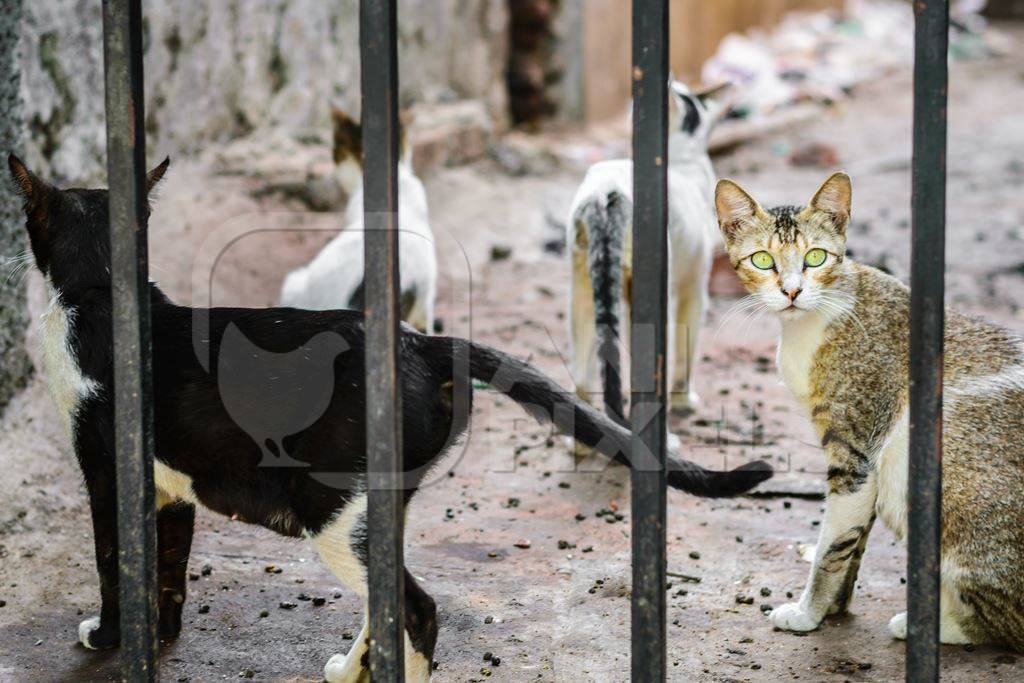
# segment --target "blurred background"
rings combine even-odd
[[[567,387],[574,383],[566,364],[569,269],[564,249],[568,205],[590,163],[630,155],[630,3],[626,0],[403,0],[399,5],[400,85],[416,171],[425,184],[439,263],[438,330],[482,340],[531,360]],[[346,201],[332,157],[331,106],[359,115],[358,0],[147,0],[144,4],[147,153],[150,165],[172,156],[150,220],[151,276],[180,304],[267,306],[275,304],[286,272],[309,261],[342,226]],[[824,466],[810,426],[776,376],[774,321],[725,315],[741,293],[727,262],[717,259],[695,385],[704,402],[695,415],[670,418],[689,456],[717,468],[757,457],[772,459],[780,474],[755,497],[718,503],[670,495],[670,680],[902,680],[903,646],[890,640],[884,624],[904,606],[902,545],[883,528],[872,535],[852,615],[804,637],[772,632],[762,612],[802,587],[807,569],[800,552],[817,536]],[[578,473],[564,443],[488,392],[479,390],[471,436],[434,485],[421,492],[409,521],[409,562],[441,605],[438,681],[620,681],[629,677],[629,481],[621,470]],[[854,209],[848,244],[853,257],[907,280],[909,260],[913,13],[910,0],[671,0],[672,68],[690,85],[735,83],[732,111],[710,138],[716,174],[736,178],[765,205],[805,203],[826,175],[843,168],[854,178]],[[0,680],[107,680],[117,662],[73,647],[78,613],[92,614],[97,602],[87,505],[68,444],[52,410],[36,354],[34,321],[47,304],[39,276],[8,268],[0,287],[0,567]],[[956,307],[1024,331],[1024,0],[963,0],[951,3],[947,301]],[[183,638],[163,652],[164,680],[318,680],[320,663],[358,629],[360,603],[340,590],[310,551],[255,528],[202,514],[190,570],[194,573]],[[106,185],[100,0],[3,0],[0,36],[20,45],[20,58],[0,67],[0,135],[41,176],[62,185]],[[944,681],[1021,680],[1024,664],[999,650],[943,648]],[[0,262],[26,248],[16,203],[8,198],[0,227]],[[326,598],[323,608],[277,609],[300,594]],[[500,667],[484,664],[485,651],[500,656]]]

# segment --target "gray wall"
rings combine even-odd
[[[10,152],[21,148],[22,118],[17,63],[18,19],[21,12],[21,0],[0,0],[0,149],[3,159],[1,174],[5,178],[0,184],[0,264],[7,264],[9,259],[23,251],[27,246],[21,202],[7,178],[6,156]],[[28,322],[24,278],[10,276],[8,269],[0,267],[0,412],[17,390],[23,386],[31,371],[31,366],[25,353],[25,333]]]
[[[197,152],[210,142],[225,140],[280,126],[298,135],[327,130],[330,102],[358,111],[358,0],[150,0],[145,2],[147,123],[149,157]],[[25,4],[21,87],[29,129],[27,163],[42,174],[63,181],[101,181],[105,146],[103,121],[101,0],[35,0]],[[400,0],[399,9],[402,102],[472,99],[484,101],[492,117],[501,124],[506,118],[507,0]]]

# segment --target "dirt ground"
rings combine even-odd
[[[694,459],[717,466],[769,456],[780,472],[756,497],[706,502],[673,492],[669,497],[669,679],[675,681],[885,681],[902,679],[903,645],[889,638],[886,621],[904,608],[905,550],[880,524],[872,536],[850,614],[806,635],[773,632],[763,612],[801,590],[808,568],[799,551],[816,540],[824,466],[809,427],[775,374],[775,324],[768,319],[723,321],[733,299],[716,295],[702,337],[702,358],[695,380],[704,405],[693,417],[673,416],[672,426]],[[596,473],[575,471],[563,440],[538,427],[507,400],[480,390],[470,438],[415,499],[408,525],[407,563],[440,605],[437,681],[628,681],[630,541],[628,476],[619,467]],[[494,160],[433,172],[426,181],[442,270],[439,311],[446,333],[471,336],[529,358],[565,384],[567,263],[551,249],[584,165],[626,141],[576,133],[531,144],[535,172],[515,176]],[[0,681],[100,681],[114,678],[117,654],[88,652],[76,643],[78,622],[99,608],[89,515],[79,475],[40,378],[8,408],[0,430]],[[261,680],[318,682],[326,658],[348,648],[361,622],[360,607],[303,543],[285,540],[263,530],[201,512],[190,567],[192,574],[183,635],[161,651],[163,681]],[[261,306],[273,303],[285,272],[308,259],[338,225],[338,214],[318,213],[264,188],[327,168],[328,148],[272,138],[243,141],[196,159],[175,160],[152,219],[153,275],[176,300]],[[1024,116],[1024,31],[1014,28],[1016,52],[1003,59],[952,65],[949,166],[948,293],[950,303],[1024,331]],[[737,178],[765,203],[803,203],[831,169],[794,167],[787,157],[809,141],[830,144],[855,180],[855,207],[849,246],[857,258],[904,276],[908,273],[911,103],[909,74],[900,73],[863,87],[855,97],[813,123],[763,139],[716,159],[718,174]],[[1016,655],[990,648],[943,647],[944,681],[1022,680],[1024,665]],[[31,281],[35,310],[42,304],[39,282]],[[487,651],[500,658],[498,667],[483,661]],[[624,519],[597,513],[616,509]],[[307,597],[327,598],[318,608]]]

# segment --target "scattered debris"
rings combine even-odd
[[[508,259],[512,253],[512,248],[504,245],[492,245],[490,252],[490,260],[493,262],[503,261]]]

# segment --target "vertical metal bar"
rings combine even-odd
[[[634,178],[632,326],[631,417],[633,428],[632,444],[634,455],[646,450],[655,455],[660,466],[653,469],[639,467],[640,458],[635,457],[632,475],[632,681],[664,681],[666,674],[666,606],[665,597],[666,565],[666,477],[665,473],[666,403],[667,221],[668,51],[669,0],[632,0],[633,87],[633,150]]]
[[[912,207],[912,246],[909,368],[910,376],[909,504],[908,537],[908,623],[906,681],[937,681],[939,676],[939,645],[942,424],[942,395],[944,323],[944,276],[948,54],[949,0],[916,0],[914,4],[916,26],[915,39]]]
[[[121,675],[125,681],[157,681],[157,671],[155,531],[150,314],[148,271],[142,40],[142,14],[140,0],[105,0],[103,4],[104,49],[113,318],[115,401],[115,437],[117,462],[119,578],[121,626]]]
[[[398,124],[397,0],[362,0],[360,6],[360,44],[364,175],[365,278],[368,492],[370,661],[372,681],[404,681],[404,568],[403,555],[402,416],[399,352],[399,281],[397,164],[399,139]]]

